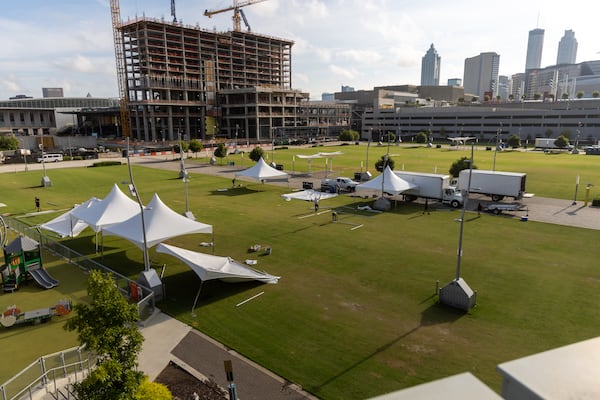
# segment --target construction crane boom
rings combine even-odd
[[[205,10],[204,15],[210,18],[211,17],[216,14],[229,11],[234,11],[233,20],[233,27],[234,31],[241,31],[241,19],[243,18],[244,22],[250,32],[250,27],[246,18],[241,9],[243,7],[254,4],[266,1],[267,0],[250,0],[242,1],[234,0],[234,4],[228,7],[216,10]]]
[[[119,0],[111,0],[110,2],[115,52],[116,67],[119,95],[120,107],[121,135],[128,138],[131,134],[131,129],[129,103],[129,99],[127,85],[127,80],[125,62],[123,37],[119,29],[121,23],[120,14],[120,7]]]

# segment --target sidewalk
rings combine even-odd
[[[156,312],[140,330],[145,339],[138,360],[140,370],[149,376],[149,380],[154,380],[168,364],[172,361],[197,378],[203,380],[211,380],[219,385],[226,392],[227,382],[224,367],[224,361],[231,360],[236,384],[239,397],[245,400],[290,400],[317,399],[308,393],[304,393],[300,388],[236,353],[198,331],[194,330],[187,325],[161,312]]]

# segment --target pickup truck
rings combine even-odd
[[[332,179],[323,179],[321,182],[321,192],[339,192],[344,191],[351,192],[355,191],[356,187],[358,183],[349,178],[345,177],[339,177]]]

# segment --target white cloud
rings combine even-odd
[[[331,64],[333,65],[329,65],[329,69],[334,75],[348,79],[353,79],[357,77],[358,73],[355,69],[351,68],[346,68],[335,65]]]

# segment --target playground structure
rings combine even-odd
[[[30,323],[34,325],[49,321],[54,316],[62,316],[68,314],[72,309],[72,304],[70,300],[59,300],[55,306],[29,311],[22,312],[14,305],[7,307],[0,319],[0,324],[6,328],[16,325]]]
[[[5,292],[11,292],[18,289],[21,284],[26,281],[29,276],[33,278],[39,285],[47,289],[51,289],[59,285],[59,281],[51,277],[43,267],[41,255],[41,248],[38,242],[25,236],[20,236],[4,247],[4,256],[5,264],[0,267],[0,275],[2,279],[2,284]]]

